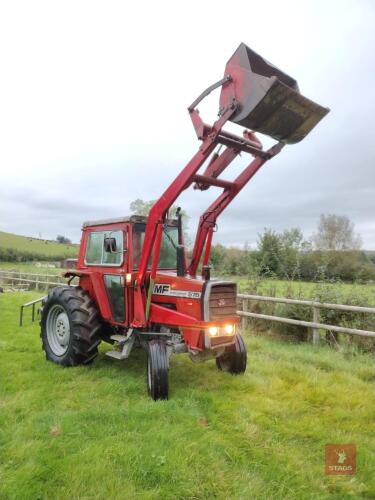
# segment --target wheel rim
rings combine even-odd
[[[57,356],[63,356],[66,352],[68,348],[70,337],[70,325],[68,316],[65,310],[61,305],[55,304],[49,309],[46,322],[46,332],[49,345],[53,353]]]

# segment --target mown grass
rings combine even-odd
[[[53,241],[18,235],[11,233],[0,231],[0,249],[12,249],[19,252],[27,252],[31,254],[36,254],[51,258],[51,259],[62,256],[69,257],[76,257],[78,250],[78,245],[71,245],[61,244]]]
[[[142,350],[134,351],[131,359],[121,364],[104,356],[105,344],[93,366],[65,369],[45,361],[40,345],[37,325],[18,326],[18,305],[37,296],[33,293],[1,294],[0,350],[2,355],[0,367],[0,499],[98,499],[253,498],[268,499],[375,498],[375,454],[375,362],[371,356],[338,353],[327,348],[314,348],[310,345],[285,344],[246,334],[249,353],[249,365],[245,376],[235,377],[217,371],[213,361],[194,365],[185,355],[172,358],[170,373],[170,400],[154,403],[147,395],[145,379],[145,356]],[[325,443],[357,443],[358,471],[355,476],[324,476],[324,447]]]

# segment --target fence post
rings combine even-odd
[[[248,299],[242,298],[242,310],[243,312],[247,312],[248,310]],[[248,319],[246,316],[242,316],[242,330],[246,330],[248,323]]]
[[[320,338],[319,328],[312,328],[312,344],[316,345],[319,344]],[[320,311],[318,307],[313,306],[313,317],[312,321],[315,323],[319,323],[320,321]]]

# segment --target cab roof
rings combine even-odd
[[[131,216],[126,216],[108,219],[104,219],[92,221],[88,221],[84,222],[82,227],[83,229],[89,227],[114,224],[123,223],[147,223],[148,216],[133,215],[129,215]],[[168,219],[166,222],[171,225],[177,225],[177,220],[173,219]]]

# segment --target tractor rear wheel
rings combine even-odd
[[[148,391],[151,397],[156,400],[168,399],[168,357],[165,343],[163,340],[155,339],[148,342],[147,355],[147,377]]]
[[[247,353],[245,344],[241,335],[237,332],[234,344],[226,348],[225,352],[220,356],[216,358],[216,364],[218,369],[233,374],[242,374],[245,372],[247,363]]]
[[[42,306],[41,313],[41,331],[42,347],[45,352],[47,359],[63,366],[73,366],[91,363],[98,354],[98,346],[100,342],[100,332],[101,326],[97,309],[87,292],[78,287],[62,286],[51,290]]]

